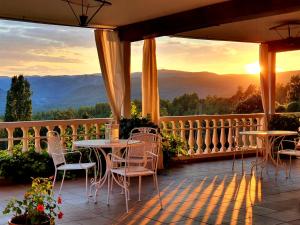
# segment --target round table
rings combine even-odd
[[[278,130],[270,130],[266,131],[262,130],[260,131],[243,131],[239,132],[239,134],[244,135],[254,135],[258,137],[262,140],[265,145],[265,153],[263,159],[259,162],[254,162],[252,165],[251,170],[252,172],[253,167],[259,165],[261,165],[262,170],[261,171],[261,175],[263,169],[268,163],[270,160],[276,167],[277,165],[277,164],[274,159],[272,153],[272,149],[273,151],[275,141],[281,138],[288,136],[298,135],[298,132],[294,131]]]
[[[95,139],[93,140],[88,140],[74,141],[73,144],[75,148],[87,148],[93,151],[95,154],[97,162],[98,171],[98,175],[94,178],[91,179],[90,193],[90,197],[92,192],[92,188],[95,187],[94,201],[96,202],[98,189],[99,190],[101,188],[106,181],[107,177],[109,176],[110,168],[109,166],[110,164],[108,160],[106,151],[103,149],[107,148],[111,148],[113,152],[117,152],[121,149],[125,148],[129,145],[142,143],[140,142],[142,141],[134,140],[120,139],[117,141],[113,141],[102,139]],[[102,154],[105,160],[106,164],[106,169],[103,176],[102,173],[101,154]]]

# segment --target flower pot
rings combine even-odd
[[[27,223],[27,224],[26,223],[26,217],[23,215],[19,216],[17,216],[12,218],[8,221],[8,225],[9,225],[32,225]],[[38,225],[50,225],[50,221],[49,218],[45,218],[46,221],[45,221]]]

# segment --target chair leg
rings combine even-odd
[[[52,185],[52,196],[54,192],[55,181],[56,182],[57,173],[57,169],[55,169],[55,172]]]
[[[88,199],[89,194],[88,196],[88,169],[85,169],[86,175],[86,186],[85,184],[86,188],[86,193]]]
[[[244,149],[241,150],[242,166],[242,175],[244,172]]]
[[[59,192],[59,196],[61,194],[61,190],[63,185],[66,172],[66,170],[65,171],[64,169],[63,176],[60,187]]]
[[[276,173],[275,174],[277,178],[278,174],[279,160],[280,154],[277,152],[276,166]]]
[[[291,162],[292,156],[290,154],[289,165],[289,178],[291,175]]]
[[[155,184],[157,191],[160,203],[161,209],[163,209],[162,202],[160,194],[160,192],[158,184],[157,176],[155,173],[154,177],[155,175]]]
[[[138,201],[141,201],[141,188],[142,178],[143,177],[139,176],[139,191],[138,195],[139,193],[139,197]]]
[[[108,188],[107,201],[107,205],[109,205],[110,193],[111,189],[110,185],[111,187],[111,180],[112,178],[113,180],[112,175],[110,172],[108,175]]]
[[[124,184],[125,193],[125,195],[126,209],[127,214],[129,210],[128,209],[128,191],[126,181],[126,177],[124,177],[123,186]]]
[[[233,150],[233,156],[232,169],[233,172],[235,165],[236,154],[235,156],[236,151],[235,153],[235,147]]]

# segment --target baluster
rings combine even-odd
[[[235,119],[235,147],[238,147],[240,144],[240,136],[239,132],[240,130],[240,126],[239,119]]]
[[[256,118],[257,122],[257,126],[256,129],[259,130],[264,130],[264,123],[263,125],[264,121],[264,117],[260,117],[262,118]],[[256,146],[257,148],[261,148],[263,147],[263,143],[261,139],[258,137],[256,137]]]
[[[60,133],[61,141],[61,145],[64,146],[65,146],[66,140],[66,134],[65,129],[66,131],[66,126],[64,125],[59,125]]]
[[[13,135],[14,131],[14,128],[6,128],[7,133],[8,135],[7,139],[8,143],[8,150],[11,155],[13,153],[14,143],[14,139]]]
[[[101,134],[100,126],[102,125],[97,123],[95,125],[96,135],[95,135],[97,140],[98,139],[102,136],[101,135],[100,132]]]
[[[249,136],[245,135],[242,135],[242,137],[243,147],[246,148],[248,147],[248,143],[247,138]],[[244,117],[242,120],[242,124],[243,128],[242,129],[243,131],[247,131],[247,121]]]
[[[177,132],[176,125],[175,121],[171,121],[171,126],[172,126],[171,130],[172,128],[172,133],[174,137],[177,137]]]
[[[214,148],[213,146],[212,152],[214,153],[219,151],[218,146],[217,148],[218,143],[218,139],[217,128],[218,124],[217,126],[217,120],[215,119],[211,120],[213,121],[213,139],[212,137]]]
[[[22,152],[24,152],[28,151],[29,141],[28,128],[26,127],[21,127],[22,133],[23,133],[22,138]]]
[[[232,133],[233,126],[232,119],[228,119],[228,138],[227,138],[229,146],[228,147],[227,151],[232,151],[233,149],[233,131]]]
[[[224,119],[221,119],[221,127],[220,142],[221,145],[220,152],[225,152],[226,150],[225,144],[226,140],[225,133],[225,126]]]
[[[161,122],[162,126],[162,133],[169,133],[168,130],[167,125],[168,124],[164,121]]]
[[[85,140],[89,140],[89,136],[91,136],[89,134],[90,124],[85,124],[83,125],[84,129],[84,138]]]
[[[72,131],[72,142],[76,141],[78,136],[77,131],[78,125],[74,124],[71,125]],[[72,146],[72,150],[75,150],[75,146],[73,144]]]
[[[253,135],[249,135],[249,140],[250,146],[251,148],[255,147],[255,144]],[[254,131],[254,123],[253,118],[249,118],[249,122],[250,128],[249,129],[250,131]]]
[[[56,126],[51,125],[48,125],[47,127],[46,125],[47,131],[53,131],[55,127]]]
[[[205,139],[205,143],[206,147],[204,152],[207,154],[209,154],[211,151],[210,146],[211,142],[210,133],[210,129],[209,120],[207,119],[205,120],[206,126]]]
[[[196,123],[197,121],[197,141],[196,139],[197,145],[197,149],[196,154],[202,154],[202,147],[203,143],[202,134],[202,127],[201,120],[197,120]]]
[[[194,153],[194,125],[193,127],[194,121],[190,120],[188,120],[189,126],[189,137],[188,141],[189,145],[189,149],[188,153],[189,155],[193,155]]]
[[[187,146],[185,134],[185,122],[181,120],[179,121],[180,129],[180,136],[181,140],[185,143],[185,147],[187,148]]]
[[[41,127],[35,126],[37,127],[33,127],[34,133],[34,139],[35,151],[37,152],[41,152],[41,147],[40,140],[41,142],[40,131]]]

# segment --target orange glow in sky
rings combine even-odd
[[[100,69],[97,52],[94,39],[94,34],[92,29],[87,29],[16,22],[12,21],[0,20],[0,46],[6,46],[0,49],[0,76],[12,76],[17,74],[32,75],[70,75],[99,73]],[[158,69],[164,69],[196,72],[207,71],[222,74],[259,74],[259,69],[258,61],[259,49],[259,44],[218,41],[198,40],[168,37],[156,38],[157,48],[157,63]],[[300,55],[299,51],[277,54],[277,71],[287,71],[300,69],[299,63]],[[143,41],[132,43],[131,72],[142,72],[142,53]]]

